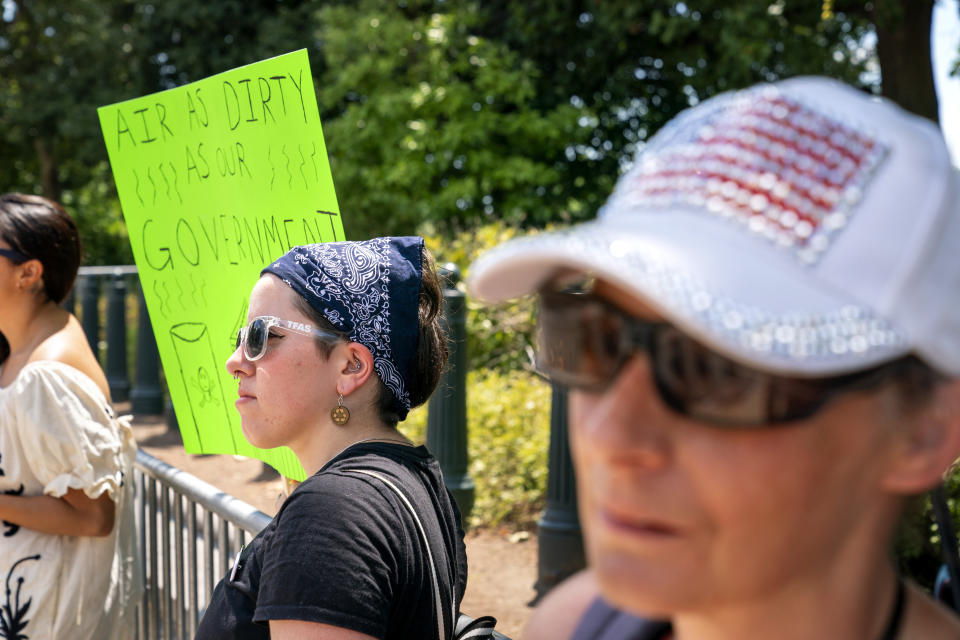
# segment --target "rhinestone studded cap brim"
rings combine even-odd
[[[472,289],[482,298],[506,299],[534,291],[562,268],[581,270],[611,281],[649,301],[671,321],[728,357],[773,372],[815,377],[842,373],[868,367],[904,355],[909,349],[905,334],[866,306],[824,298],[818,312],[771,313],[760,306],[719,295],[699,277],[657,260],[631,246],[631,236],[618,226],[605,225],[603,220],[574,227],[570,230],[514,240],[485,254],[471,268]]]

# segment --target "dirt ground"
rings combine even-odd
[[[469,568],[468,584],[462,610],[470,616],[491,615],[498,619],[497,630],[514,639],[518,638],[532,610],[528,605],[535,596],[533,586],[537,576],[537,535],[514,534],[508,531],[481,530],[468,532],[466,540]],[[188,472],[272,516],[282,500],[283,482],[277,474],[258,460],[223,455],[199,456],[185,453],[178,433],[171,433],[160,419],[134,421],[134,431],[138,442],[145,451],[171,465]]]

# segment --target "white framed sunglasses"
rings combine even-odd
[[[243,353],[248,361],[255,361],[263,357],[267,351],[270,332],[272,328],[277,327],[282,330],[310,337],[316,337],[333,342],[341,339],[341,336],[333,332],[316,328],[309,324],[286,320],[273,316],[259,316],[252,319],[247,326],[239,329],[237,335],[235,349],[243,346]]]

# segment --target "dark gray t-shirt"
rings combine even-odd
[[[356,444],[333,459],[294,491],[268,526],[244,549],[233,580],[228,574],[217,586],[196,633],[197,640],[225,638],[269,638],[268,620],[293,619],[324,623],[391,640],[403,638],[434,638],[437,632],[434,601],[426,550],[413,519],[396,494],[378,479],[345,470],[354,467],[377,471],[399,486],[416,510],[430,541],[441,587],[446,629],[452,629],[450,591],[457,611],[466,586],[467,568],[460,515],[443,482],[438,463],[425,448],[381,443]]]
[[[571,640],[661,640],[671,637],[671,627],[667,622],[646,620],[621,611],[606,603],[603,599],[598,597],[590,606],[579,623],[573,635]]]

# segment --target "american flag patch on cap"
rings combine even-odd
[[[683,206],[728,219],[792,252],[805,263],[814,264],[829,246],[833,236],[847,224],[853,207],[861,198],[868,181],[887,153],[887,145],[855,124],[799,102],[771,86],[762,86],[716,98],[676,118],[649,141],[605,208],[604,215]]]

